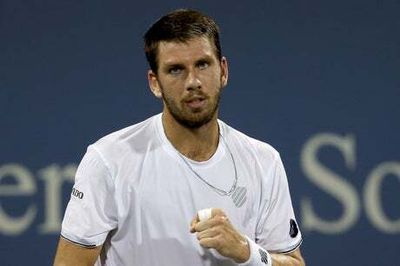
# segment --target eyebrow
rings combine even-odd
[[[184,64],[178,63],[168,63],[164,65],[164,68],[184,68]]]
[[[184,64],[180,63],[176,63],[172,61],[173,62],[168,63],[168,62],[164,64],[164,68],[169,68],[178,67],[183,68],[185,67]],[[195,63],[196,64],[203,62],[212,62],[212,57],[208,55],[205,55],[196,60]]]
[[[211,62],[213,61],[213,57],[209,55],[206,55],[202,57],[197,60],[196,59],[196,63],[207,61],[205,62]]]

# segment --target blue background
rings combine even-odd
[[[303,230],[304,240],[302,251],[308,265],[400,265],[400,230],[390,233],[384,232],[372,224],[365,210],[363,190],[368,176],[381,163],[392,162],[400,166],[400,2],[395,0],[379,1],[319,1],[315,0],[303,1],[208,1],[100,1],[0,0],[0,167],[11,164],[19,164],[32,174],[37,188],[31,196],[11,196],[0,189],[0,203],[3,211],[10,217],[19,218],[32,203],[39,209],[34,220],[23,232],[12,235],[4,230],[0,231],[0,265],[51,265],[58,238],[58,232],[43,233],[37,228],[43,223],[46,205],[44,180],[39,177],[42,169],[51,166],[62,168],[79,162],[88,145],[110,132],[135,123],[161,111],[161,103],[155,99],[148,88],[146,74],[148,67],[142,50],[142,36],[146,30],[158,17],[176,8],[187,7],[198,9],[215,18],[221,29],[222,52],[229,60],[230,74],[229,84],[223,95],[220,116],[224,121],[247,134],[272,144],[281,154],[287,171],[296,214],[301,227],[304,213],[299,203],[305,198],[311,198],[316,216],[331,222],[341,218],[343,205],[309,179],[301,165],[302,150],[308,141],[319,134],[328,133],[341,137],[352,135],[355,139],[355,167],[347,167],[342,153],[333,147],[324,147],[318,157],[321,163],[336,173],[355,189],[360,205],[359,216],[352,226],[342,232],[330,234],[315,230]],[[385,177],[381,187],[382,207],[389,220],[400,223],[400,176],[393,174]],[[66,181],[62,188],[61,215],[64,210],[73,184]],[[4,176],[0,181],[0,186],[15,183],[13,176]]]

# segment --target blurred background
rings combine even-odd
[[[61,221],[72,187],[75,170],[88,145],[111,132],[138,122],[161,111],[161,103],[153,97],[147,85],[146,74],[148,67],[143,53],[142,36],[151,23],[165,13],[177,8],[194,8],[214,17],[220,27],[223,54],[229,59],[230,81],[223,94],[220,117],[227,123],[251,136],[269,143],[279,151],[286,167],[294,206],[304,237],[302,251],[309,266],[349,265],[400,266],[400,4],[398,0],[376,1],[367,0],[333,1],[275,1],[263,0],[235,1],[139,1],[37,0],[0,0],[0,265],[51,265],[59,235]]]

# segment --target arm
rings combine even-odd
[[[101,251],[101,246],[96,247],[92,248],[88,248],[82,247],[66,240],[62,238],[60,238],[57,249],[56,255],[54,261],[54,266],[70,266],[68,265],[75,266],[92,266],[95,262]]]
[[[299,248],[294,251],[290,253],[284,254],[277,254],[272,253],[271,255],[273,263],[272,265],[275,266],[305,266],[305,262],[301,254],[300,249],[301,248]]]
[[[271,178],[263,179],[263,187],[264,195],[263,202],[261,206],[260,219],[257,229],[257,244],[264,249],[276,250],[269,252],[273,266],[304,266],[305,262],[301,254],[299,246],[302,240],[301,233],[296,221],[292,205],[288,182],[282,161],[278,155],[275,159],[274,164],[271,164]],[[284,252],[287,250],[292,250],[289,252]],[[284,248],[286,245],[287,249]]]
[[[201,246],[205,248],[213,248],[219,252],[222,255],[230,258],[240,265],[246,266],[267,265],[258,258],[259,255],[255,255],[260,248],[255,242],[245,238],[241,233],[234,228],[225,214],[221,209],[212,209],[212,215],[210,219],[204,221],[200,221],[198,216],[194,217],[191,223],[190,231],[193,233],[197,233],[197,237]],[[283,254],[274,254],[270,253],[272,259],[272,266],[304,266],[305,263],[301,255],[300,249],[299,248],[292,252]],[[266,264],[270,266],[271,264]]]
[[[104,162],[93,146],[89,146],[88,150],[82,160],[77,170],[72,194],[65,213],[61,228],[61,234],[54,262],[55,266],[74,265],[93,265],[98,257],[102,246],[109,232],[117,227],[117,210],[114,199],[114,183]]]

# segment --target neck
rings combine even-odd
[[[180,153],[189,158],[196,161],[205,161],[212,157],[217,148],[219,140],[219,129],[216,116],[207,123],[197,128],[189,128],[176,121],[172,115],[167,112],[163,112],[162,121],[166,136],[171,143]]]

